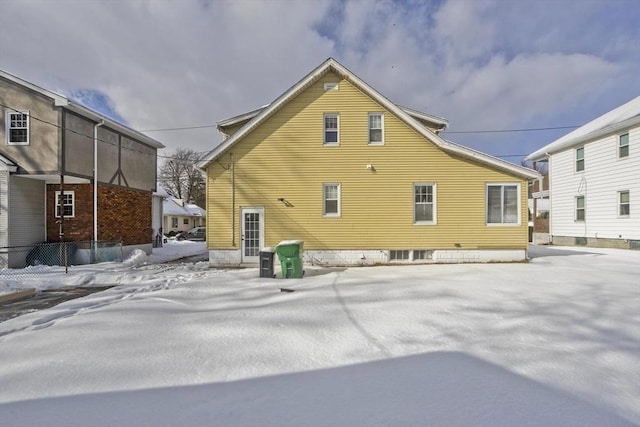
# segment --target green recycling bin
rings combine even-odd
[[[279,243],[275,249],[281,264],[282,278],[302,278],[304,274],[302,258],[303,246],[303,241],[297,240],[287,240]]]

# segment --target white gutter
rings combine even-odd
[[[94,180],[93,203],[93,237],[94,245],[98,244],[97,243],[98,237],[98,220],[97,216],[98,204],[98,165],[98,144],[97,146],[98,138],[98,127],[103,126],[105,121],[101,119],[100,123],[94,124]]]

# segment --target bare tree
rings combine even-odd
[[[205,181],[201,172],[197,167],[197,163],[200,159],[200,155],[194,151],[189,149],[179,148],[170,157],[166,159],[160,170],[159,181],[163,188],[174,197],[181,199],[188,203],[194,203],[201,207],[205,207]]]

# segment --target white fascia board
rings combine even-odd
[[[7,158],[1,155],[0,156],[0,170],[11,172],[16,172],[17,170],[17,165],[13,162]]]
[[[431,115],[414,109],[398,105],[398,107],[408,114],[416,118],[423,120],[442,126],[442,130],[445,130],[448,126],[448,120],[444,118]]]
[[[614,124],[577,137],[572,139],[568,139],[563,141],[557,140],[547,145],[527,156],[524,160],[532,160],[534,161],[546,159],[549,155],[557,153],[573,147],[605,136],[609,134],[616,133],[626,128],[630,128],[636,126],[640,126],[640,115],[639,115]]]

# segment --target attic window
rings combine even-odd
[[[337,82],[327,82],[325,83],[324,84],[324,91],[338,91],[339,89],[339,83]]]

